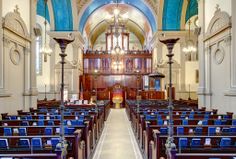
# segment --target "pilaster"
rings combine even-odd
[[[79,66],[78,67],[79,55],[78,57],[79,53],[79,47],[78,43],[74,42],[76,43],[72,43],[73,51],[73,59],[72,64],[76,66],[76,69],[74,69],[72,73],[73,75],[73,82],[71,86],[71,93],[76,94],[80,93],[79,92],[79,85],[78,87],[79,80],[78,82],[79,78],[78,79],[79,75],[79,70],[77,69]],[[75,41],[78,41],[76,40],[77,38],[75,37]]]
[[[37,96],[38,94],[38,92],[36,82],[36,51],[36,38],[34,34],[34,29],[36,26],[36,12],[37,0],[31,0],[30,3],[30,36],[32,41],[31,42],[30,53],[31,51],[30,58],[30,92],[31,96]]]
[[[230,66],[230,87],[228,91],[224,93],[226,94],[224,95],[231,96],[236,96],[236,53],[235,55],[236,48],[235,44],[236,40],[236,10],[234,9],[232,9],[231,19],[232,23],[232,29],[231,34],[232,32],[232,38],[230,38],[229,37],[228,42],[230,42],[231,46],[230,59],[231,60],[230,63],[231,63]],[[231,3],[232,8],[234,8],[236,5],[236,1],[234,0],[232,0]]]
[[[181,54],[180,57],[181,55],[180,62],[181,69],[180,72],[181,73],[180,80],[180,92],[182,92],[186,91],[186,85],[185,78],[186,80],[185,74],[186,70],[185,66],[186,68],[186,63],[185,65],[186,60],[185,55],[186,57],[185,53],[182,53],[182,50],[184,46],[185,46],[183,42],[181,42],[180,45]],[[184,41],[186,40],[181,40]]]
[[[71,87],[71,93],[76,94],[80,93],[79,92],[79,77],[81,71],[83,71],[79,69],[81,69],[81,63],[82,59],[81,61],[80,56],[81,52],[82,54],[81,49],[82,49],[84,45],[84,41],[80,33],[78,32],[74,32],[73,35],[75,36],[75,40],[72,44],[73,50],[73,59],[72,64],[76,66],[76,68],[77,69],[73,70],[73,83]]]
[[[2,1],[0,1],[0,40],[1,38],[0,43],[0,97],[3,97],[8,96],[6,93],[4,85],[4,53],[3,49],[4,51],[3,46],[3,35],[2,20]]]
[[[1,38],[0,43],[0,96],[2,93],[4,88],[3,79],[4,76],[2,75],[4,74],[3,71],[4,62],[3,58],[4,60],[3,51],[3,35],[2,20],[2,1],[0,1],[0,11],[1,9],[0,14],[0,40]]]
[[[204,11],[205,5],[204,6],[205,0],[198,0],[198,13],[199,25],[201,28],[201,32],[198,38],[198,46],[199,64],[199,85],[198,90],[199,106],[204,106],[206,105],[205,101],[206,101],[204,94],[205,94],[205,49],[204,41],[205,25],[205,9]]]
[[[51,69],[50,74],[50,93],[52,94],[56,94],[56,90],[55,85],[56,85],[55,76],[55,64],[56,60],[55,51],[56,41],[51,38],[50,39],[49,45],[52,50],[53,53],[51,54],[50,61],[50,71]],[[54,98],[56,98],[55,95]]]

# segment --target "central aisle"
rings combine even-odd
[[[111,111],[107,121],[105,122],[105,126],[102,135],[95,151],[93,159],[142,159],[142,156],[138,146],[134,135],[129,121],[125,111],[125,109],[111,109]]]

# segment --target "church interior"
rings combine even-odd
[[[236,159],[236,53],[236,17],[236,0],[19,0],[0,0],[0,149],[0,159],[154,159]]]

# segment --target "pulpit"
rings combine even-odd
[[[115,105],[115,108],[121,108],[121,104],[123,101],[123,91],[120,85],[116,84],[113,88],[112,95],[112,101]]]
[[[118,96],[114,96],[112,99],[112,102],[115,103],[115,108],[119,108],[122,106],[120,106],[123,101],[123,97],[119,95]]]

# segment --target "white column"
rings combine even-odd
[[[204,93],[206,102],[205,100],[205,106],[209,109],[213,108],[211,107],[212,101],[211,103],[212,97],[211,81],[212,83],[211,75],[212,77],[211,70],[212,61],[211,56],[211,47],[209,46],[207,46],[205,50],[205,91]]]
[[[201,28],[201,33],[198,38],[198,46],[199,64],[199,80],[198,97],[198,103],[200,107],[203,106],[205,106],[206,102],[205,104],[205,57],[204,48],[205,50],[204,42],[205,24],[205,9],[204,11],[205,5],[204,6],[205,0],[198,0],[198,11],[199,25]]]
[[[2,1],[0,1],[0,25],[1,23],[0,28],[0,96],[4,94],[4,63],[3,48],[3,35],[2,20]]]
[[[79,55],[78,57],[79,53],[79,44],[78,46],[77,42],[76,42],[72,44],[73,50],[73,64],[78,66],[76,68],[77,69],[73,69],[72,76],[73,80],[72,78],[71,91],[71,93],[74,94],[78,94],[79,90],[78,82],[79,78],[79,72],[78,67],[79,67],[78,65],[79,57],[78,59]],[[77,41],[76,39],[75,41]]]
[[[36,96],[38,93],[37,87],[36,84],[36,42],[35,38],[36,38],[34,34],[34,29],[36,26],[36,12],[37,0],[31,0],[30,3],[30,29],[31,43],[30,66],[30,91],[32,96]]]
[[[157,59],[156,60],[160,62],[163,62],[163,44],[162,43],[158,42],[156,48],[157,46]],[[159,39],[157,39],[158,41],[159,41]]]
[[[36,107],[37,105],[37,98],[38,92],[36,82],[36,42],[35,38],[36,38],[34,34],[34,29],[36,26],[36,14],[37,0],[31,0],[30,3],[30,12],[29,10],[30,18],[30,37],[32,41],[31,40],[30,51],[30,74],[29,72],[30,80],[30,94],[29,103],[29,107]]]
[[[24,59],[24,94],[26,97],[27,99],[28,97],[29,96],[31,92],[30,93],[31,84],[30,86],[31,80],[31,78],[30,71],[29,71],[31,67],[30,64],[31,61],[30,56],[31,58],[30,53],[30,47],[29,45],[31,44],[27,45],[24,49],[23,47]]]
[[[2,15],[3,17],[2,13],[2,9],[3,5],[2,4],[2,0],[0,0],[0,25],[1,23],[0,28],[0,97],[7,97],[11,96],[11,94],[7,92],[6,85],[6,70],[7,66],[5,64],[5,58],[4,54],[5,50],[4,48],[5,44],[7,47],[10,43],[9,40],[4,38],[3,32],[2,21],[3,20]]]
[[[185,67],[186,65],[185,64],[186,60],[185,53],[182,52],[183,46],[184,48],[184,42],[182,42],[186,40],[182,39],[180,43],[180,57],[181,55],[180,62],[181,69],[180,72],[180,92],[185,92],[186,90],[186,86],[185,79],[186,79],[185,74],[186,70],[185,72]],[[182,94],[179,95],[182,97]],[[184,93],[183,95],[185,95]]]
[[[55,70],[56,54],[55,48],[56,44],[56,41],[51,38],[50,39],[50,43],[49,43],[51,50],[52,48],[52,53],[50,59],[50,71],[51,69],[50,74],[50,93],[53,94],[54,94],[54,98],[56,98],[56,87],[55,74]]]
[[[236,44],[235,46],[236,42],[236,9],[232,9],[232,37],[231,46],[232,48],[230,56],[231,56],[231,66],[230,64],[231,69],[229,70],[231,70],[230,75],[231,73],[230,80],[230,85],[231,85],[230,87],[229,94],[234,95],[236,95],[236,53],[235,55],[236,48]],[[236,6],[236,2],[235,0],[231,0],[231,4],[232,8],[235,8]]]
[[[25,48],[23,48],[24,58],[24,94],[23,92],[24,103],[23,107],[22,107],[24,111],[28,111],[31,106],[32,103],[30,99],[31,91],[31,79],[30,68],[31,68],[30,64],[32,59],[30,59],[31,50],[30,48],[30,44],[27,44]]]

